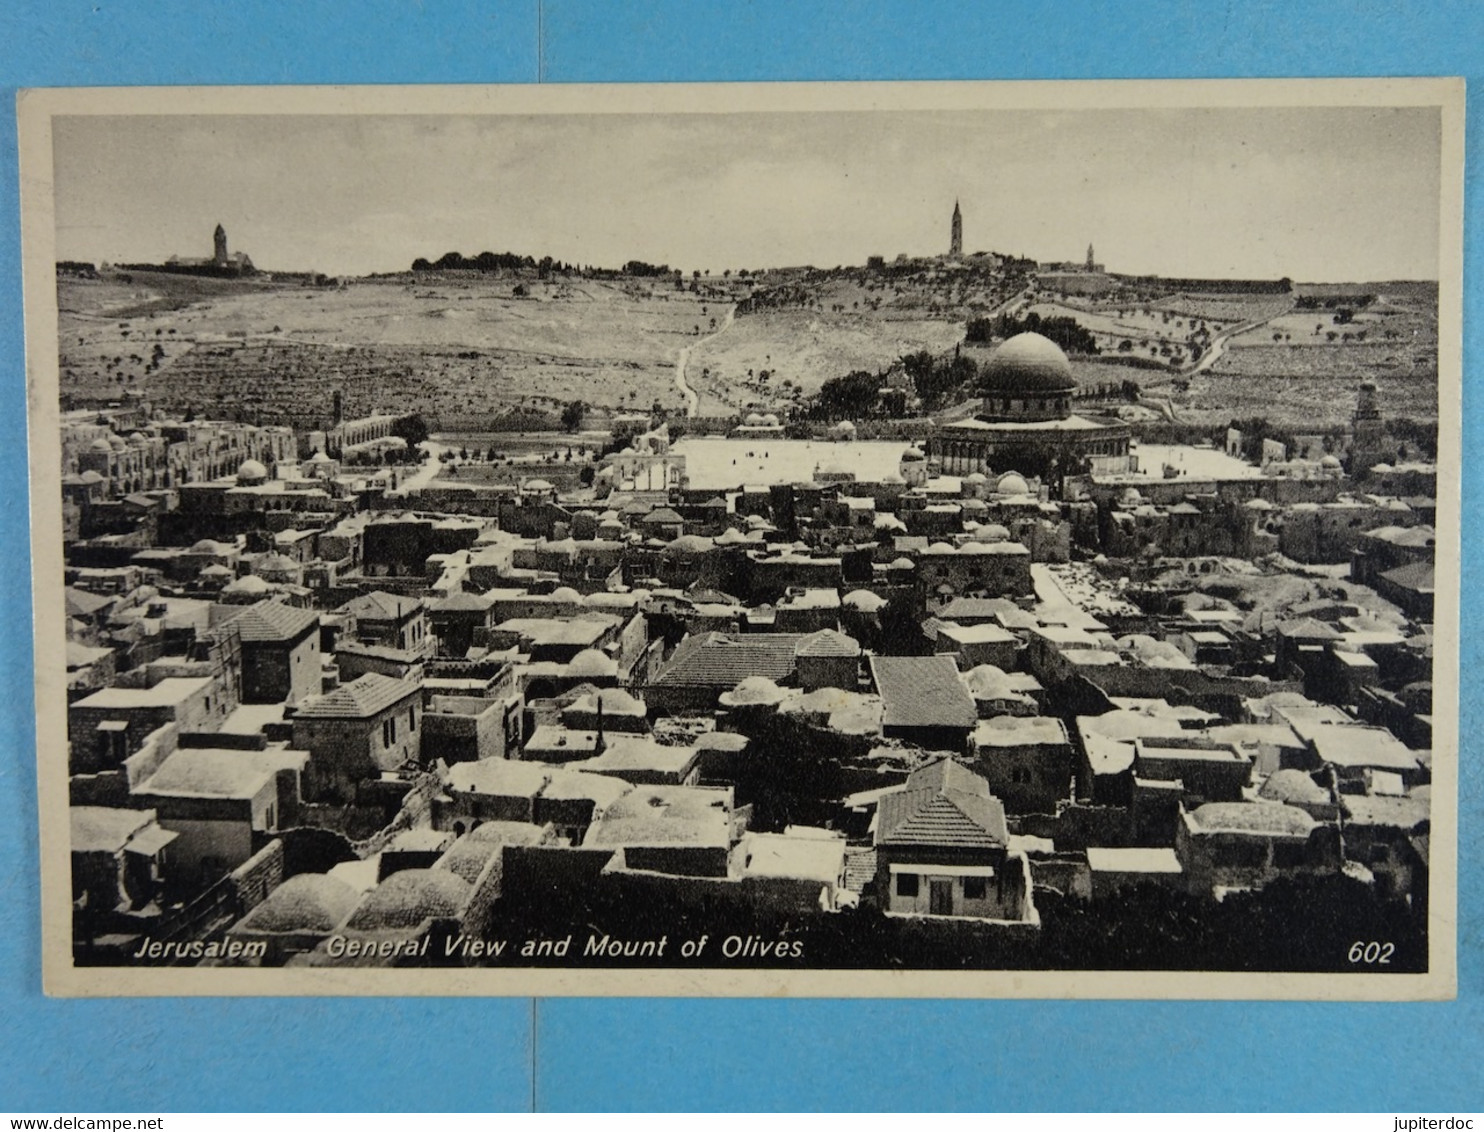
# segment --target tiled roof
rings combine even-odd
[[[796,647],[802,638],[799,634],[756,633],[733,636],[719,633],[709,633],[682,640],[668,666],[655,683],[664,686],[705,686],[730,690],[748,676],[763,676],[773,680],[783,679],[793,673]]]
[[[432,600],[430,608],[437,611],[463,611],[486,612],[493,606],[495,599],[489,596],[460,591],[445,598]]]
[[[323,719],[368,718],[376,715],[407,697],[418,693],[419,687],[413,682],[396,679],[377,673],[367,673],[327,693],[307,700],[298,706],[293,719]]]
[[[641,522],[647,524],[672,524],[683,523],[683,517],[671,508],[659,508],[641,517]]]
[[[102,597],[83,590],[67,587],[65,591],[66,611],[69,616],[89,616],[115,603],[117,599],[113,597]]]
[[[927,657],[893,656],[876,656],[869,658],[873,679],[885,705],[884,726],[947,727],[973,727],[978,717],[975,702],[960,678],[955,662],[946,655]]]
[[[224,624],[237,627],[242,641],[267,643],[291,641],[297,638],[319,621],[318,611],[297,608],[281,602],[268,600],[245,607],[240,614]]]
[[[803,638],[795,648],[796,656],[820,658],[830,657],[841,658],[858,658],[861,652],[860,644],[852,638],[835,630],[823,629]]]
[[[1383,573],[1381,577],[1394,586],[1420,593],[1433,593],[1435,588],[1435,565],[1430,562],[1418,562],[1405,565]]]
[[[1308,616],[1295,619],[1279,622],[1276,627],[1278,634],[1293,639],[1326,640],[1337,639],[1339,635],[1333,628]]]
[[[373,591],[349,602],[347,608],[354,617],[363,620],[398,620],[409,615],[421,605],[420,599],[400,596],[381,591]]]
[[[1003,807],[989,792],[985,780],[946,758],[914,772],[902,791],[884,796],[879,803],[876,846],[933,846],[975,848],[999,848],[1007,845],[1008,833]]]

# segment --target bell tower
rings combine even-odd
[[[956,199],[951,221],[950,257],[956,259],[962,257],[962,218],[958,200]]]
[[[226,267],[228,263],[228,248],[226,232],[222,225],[218,223],[214,235],[214,250],[213,263],[218,267]]]

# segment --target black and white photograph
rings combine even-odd
[[[1462,83],[1435,80],[31,90],[20,107],[46,986],[54,994],[538,994],[1409,999],[1452,997],[1455,985]]]

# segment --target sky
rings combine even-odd
[[[990,250],[1047,260],[1082,260],[1090,242],[1110,272],[1339,282],[1438,277],[1441,124],[1436,108],[1299,108],[397,116],[70,116],[53,120],[58,259],[156,263],[171,255],[210,256],[215,225],[261,269],[353,274],[406,269],[416,257],[508,251],[606,267],[637,259],[690,270],[862,264],[869,255],[946,253],[953,201],[962,204],[965,251]]]

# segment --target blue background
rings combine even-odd
[[[1311,76],[1458,74],[1470,79],[1467,205],[1477,196],[1484,64],[1484,16],[1475,4],[1075,2],[782,4],[605,3],[333,2],[200,4],[9,0],[0,14],[0,483],[9,485],[0,529],[0,616],[10,629],[0,663],[0,899],[8,917],[0,946],[0,1110],[87,1111],[571,1108],[838,1108],[1439,1110],[1479,1107],[1484,1090],[1484,950],[1481,939],[1479,711],[1471,692],[1479,661],[1480,468],[1465,462],[1459,1000],[1442,1004],[927,1002],[543,1000],[534,1012],[528,1000],[47,1000],[40,992],[21,297],[13,92],[29,85]],[[1470,214],[1466,253],[1465,370],[1478,348],[1480,225]],[[1484,422],[1466,371],[1464,445],[1470,451]]]

